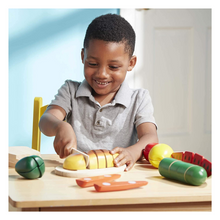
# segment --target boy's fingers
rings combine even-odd
[[[133,166],[132,162],[131,164],[130,162],[125,169],[125,171],[129,171]]]
[[[112,154],[118,153],[122,150],[118,147],[117,147],[110,151],[111,153]]]
[[[122,165],[126,164],[127,161],[125,157],[123,157],[123,158],[118,160],[117,162],[116,160],[116,165],[119,166],[124,166]]]
[[[122,151],[118,152],[120,151],[116,152],[120,154],[114,159],[114,160],[117,165],[124,157],[125,159],[125,156]]]
[[[63,149],[63,158],[64,158],[70,155],[71,154],[71,150],[73,147],[73,143],[71,142],[69,143],[67,143]]]
[[[64,147],[64,157],[66,157],[71,154],[71,151],[72,145],[73,144],[69,143],[65,145],[67,146]]]

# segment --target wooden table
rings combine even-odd
[[[16,210],[25,211],[211,211],[211,191],[212,179],[211,177],[207,178],[206,182],[200,186],[192,186],[173,181],[166,179],[160,175],[158,170],[145,162],[144,161],[136,164],[129,172],[124,172],[118,181],[135,180],[144,180],[148,181],[148,185],[138,188],[130,190],[111,192],[96,192],[93,187],[85,188],[80,188],[76,183],[74,178],[62,177],[55,174],[53,169],[57,166],[62,165],[63,161],[56,155],[41,155],[44,160],[46,165],[46,169],[42,178],[33,180],[27,180],[17,174],[14,168],[9,168],[9,210],[12,211]]]

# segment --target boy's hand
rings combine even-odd
[[[111,152],[112,154],[119,153],[119,154],[114,160],[115,165],[118,166],[123,166],[125,163],[127,166],[126,168],[125,171],[129,171],[134,165],[136,161],[132,155],[131,151],[129,151],[129,148],[125,148],[118,147],[114,148]]]
[[[56,152],[60,157],[60,158],[64,158],[70,155],[72,147],[73,148],[77,148],[77,144],[75,132],[74,133],[73,129],[69,123],[63,121],[61,122],[60,122],[57,128],[57,129],[54,141],[54,148]]]

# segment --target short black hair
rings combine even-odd
[[[93,39],[97,39],[109,42],[125,43],[125,52],[128,52],[130,57],[132,56],[134,51],[135,45],[135,33],[132,27],[124,18],[119,15],[115,14],[106,14],[98,17],[93,20],[88,26],[84,40],[84,45],[83,43],[84,48],[88,48],[89,44],[89,41]]]

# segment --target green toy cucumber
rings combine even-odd
[[[199,166],[189,163],[184,162],[173,158],[165,158],[161,160],[161,161],[158,168],[161,175],[167,178],[172,179],[185,183],[192,185],[198,186],[205,182],[205,181],[207,177],[207,173],[205,169],[203,167]]]
[[[43,160],[41,157],[34,155],[26,157],[25,157],[18,161],[15,166],[15,169],[18,174],[28,179],[32,179],[41,178],[43,175],[45,171],[45,165]]]

